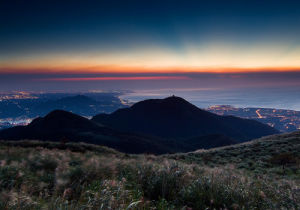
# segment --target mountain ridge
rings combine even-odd
[[[139,102],[128,108],[120,109],[110,114],[100,114],[93,117],[92,121],[120,130],[168,138],[191,138],[205,135],[218,134],[223,134],[240,141],[245,141],[260,137],[265,135],[269,135],[279,133],[276,129],[253,120],[243,119],[231,116],[223,117],[201,109],[179,97],[173,96],[163,99],[150,99]]]
[[[181,135],[176,138],[173,136],[166,137],[157,135],[154,133],[149,133],[141,132],[137,129],[123,129],[101,122],[94,120],[90,120],[86,118],[67,111],[59,110],[52,111],[44,117],[40,117],[33,120],[28,126],[18,126],[0,131],[0,139],[13,140],[31,139],[38,140],[67,141],[91,143],[110,147],[118,150],[122,152],[133,153],[152,153],[157,154],[183,152],[188,152],[203,148],[205,149],[239,143],[236,139],[224,132],[227,127],[222,124],[237,121],[243,124],[242,129],[236,124],[237,135],[249,137],[249,134],[243,130],[246,126],[250,126],[249,131],[251,134],[253,122],[249,120],[241,119],[233,117],[222,117],[200,109],[181,98],[175,97],[164,99],[162,100],[154,99],[143,101],[134,105],[130,108],[120,109],[113,113],[125,117],[118,121],[124,127],[128,126],[126,119],[135,120],[142,120],[137,122],[145,128],[152,123],[158,124],[151,129],[161,129],[157,131],[175,132],[175,137],[179,131]],[[205,129],[206,119],[210,120],[215,129],[221,127],[224,130],[212,130],[212,132],[200,132],[193,135],[185,135],[193,129],[198,128],[200,131]],[[138,112],[128,116],[128,110],[133,110]],[[178,119],[187,125],[181,124],[183,127],[177,126]],[[197,125],[197,118],[203,121]],[[264,129],[265,125],[258,123]],[[157,114],[162,115],[158,120]],[[140,117],[140,113],[147,113]],[[131,124],[140,128],[135,123]],[[147,118],[153,115],[152,119]],[[111,116],[109,115],[99,115],[102,116]],[[254,125],[257,124],[254,120]],[[166,123],[167,127],[163,126]],[[191,128],[186,126],[192,126]]]

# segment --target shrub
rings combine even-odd
[[[19,188],[20,185],[22,181],[22,177],[20,175],[19,177],[19,172],[17,168],[10,166],[3,166],[5,167],[0,167],[0,188],[1,190],[5,189],[9,190],[13,188]]]

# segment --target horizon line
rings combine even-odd
[[[156,67],[134,66],[124,66],[111,65],[107,66],[90,67],[82,68],[73,68],[57,67],[51,68],[47,67],[33,68],[25,67],[27,68],[12,68],[0,67],[0,74],[75,74],[73,75],[80,74],[179,74],[194,73],[223,74],[232,74],[237,73],[241,74],[246,73],[278,73],[285,72],[283,73],[292,72],[300,72],[300,67],[255,67],[189,67],[185,66],[169,67]]]

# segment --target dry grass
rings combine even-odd
[[[194,162],[188,163],[184,161],[171,159],[167,156],[139,155],[127,155],[115,152],[101,151],[100,147],[95,151],[87,150],[79,152],[75,152],[68,149],[48,149],[44,147],[21,147],[2,145],[0,149],[0,209],[7,209],[300,209],[300,198],[299,179],[279,179],[267,174],[255,175],[236,168],[235,164],[215,167],[201,166]]]

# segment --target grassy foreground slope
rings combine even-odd
[[[0,209],[300,209],[300,203],[299,152],[299,146],[300,140],[299,133],[274,136],[257,140],[251,143],[191,153],[159,156],[147,155],[127,155],[104,147],[85,144],[73,143],[62,144],[58,143],[32,141],[0,142]]]
[[[190,164],[194,163],[200,165],[213,167],[217,167],[226,165],[249,172],[252,172],[258,175],[267,173],[271,175],[283,176],[300,180],[300,132],[298,132],[268,136],[250,142],[207,150],[200,150],[195,152],[171,155],[169,158],[182,161]]]

